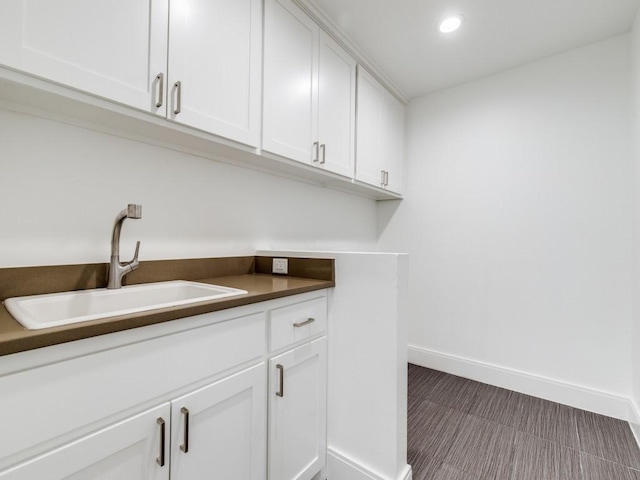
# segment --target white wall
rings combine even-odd
[[[640,11],[636,18],[631,35],[631,51],[633,110],[633,156],[634,200],[633,221],[634,233],[633,252],[634,256],[633,263],[633,319],[632,352],[632,400],[635,417],[633,427],[640,444],[640,246],[638,242],[640,238],[640,115]]]
[[[427,363],[438,358],[442,368],[460,366],[468,374],[486,380],[492,375],[512,387],[567,402],[580,403],[576,398],[588,393],[619,403],[606,413],[619,415],[616,410],[630,393],[631,337],[631,204],[629,36],[620,36],[513,70],[415,100],[408,109],[408,191],[403,204],[385,204],[380,212],[381,248],[408,252],[412,260],[410,268],[410,357]],[[560,398],[544,386],[569,386],[578,393]],[[527,381],[509,383],[510,375]],[[581,406],[597,409],[586,400]]]
[[[376,205],[374,201],[189,155],[182,153],[0,108],[0,196],[3,206],[0,210],[0,267],[97,262],[108,262],[112,224],[117,213],[129,203],[143,204],[143,219],[124,222],[121,255],[126,259],[132,254],[136,239],[142,240],[140,260],[253,254],[257,248],[366,250],[374,247],[376,239]]]

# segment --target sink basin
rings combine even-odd
[[[28,329],[41,329],[128,314],[219,299],[249,293],[244,290],[195,282],[181,281],[170,281],[129,286],[118,289],[97,289],[9,298],[4,301],[5,307],[18,322]]]

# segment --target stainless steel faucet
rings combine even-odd
[[[122,278],[128,273],[138,268],[139,264],[138,258],[140,241],[137,242],[134,256],[132,260],[128,262],[120,262],[119,255],[119,247],[122,224],[126,218],[136,219],[140,219],[142,215],[142,205],[129,204],[127,208],[121,211],[115,219],[112,235],[111,246],[111,253],[107,289],[117,289],[122,287]]]

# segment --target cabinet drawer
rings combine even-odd
[[[325,331],[327,324],[327,301],[326,297],[321,297],[293,305],[273,310],[270,313],[270,350],[274,351],[284,347],[307,339]]]

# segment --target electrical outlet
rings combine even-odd
[[[272,269],[272,273],[277,274],[288,274],[288,259],[284,258],[273,258]]]

